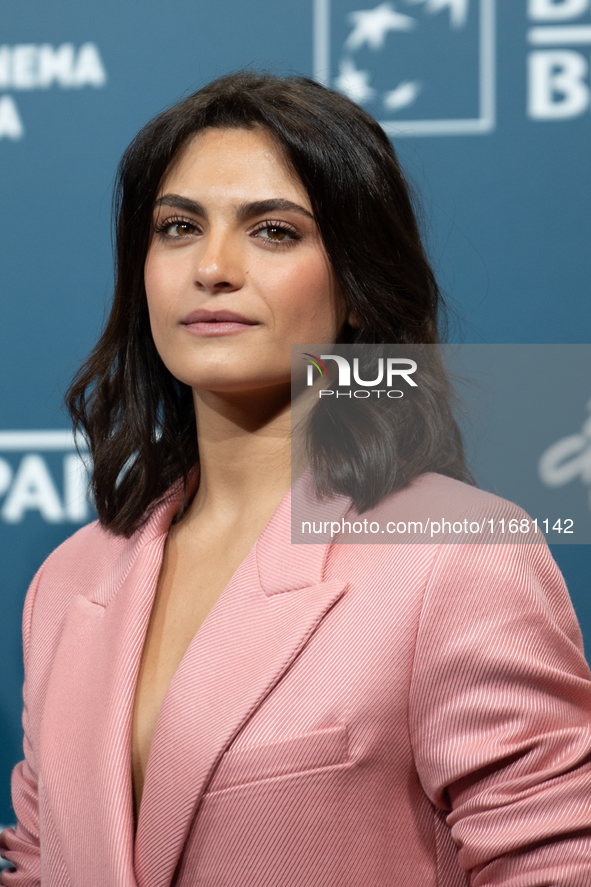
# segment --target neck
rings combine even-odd
[[[200,484],[188,516],[190,521],[197,518],[231,526],[272,513],[291,486],[292,476],[290,385],[269,389],[262,396],[260,390],[251,396],[247,393],[223,395],[198,390],[194,391],[194,399],[199,446]]]

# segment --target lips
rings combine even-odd
[[[247,325],[256,325],[256,321],[251,320],[236,312],[222,309],[217,310],[197,309],[185,317],[181,322],[183,325],[202,324],[233,323]]]
[[[229,336],[245,332],[259,326],[258,323],[236,312],[223,309],[212,310],[202,309],[197,309],[185,317],[181,322],[187,332],[192,336],[211,338]]]

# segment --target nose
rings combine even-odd
[[[243,260],[239,247],[229,234],[211,232],[202,239],[195,269],[194,283],[197,289],[212,295],[239,290],[243,286],[245,279]]]

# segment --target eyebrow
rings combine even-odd
[[[274,198],[241,204],[236,209],[236,216],[239,221],[255,216],[270,213],[276,211],[291,211],[313,219],[313,215],[303,207],[284,198]],[[206,218],[207,214],[203,205],[198,202],[176,194],[167,194],[155,200],[155,208],[166,206],[186,211]]]

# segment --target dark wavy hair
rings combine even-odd
[[[329,260],[348,309],[356,312],[360,328],[344,327],[339,342],[437,344],[442,298],[420,238],[411,196],[391,142],[373,117],[345,97],[309,79],[243,71],[216,80],[152,119],[131,142],[119,165],[114,202],[116,234],[116,281],[111,312],[99,341],[75,377],[65,397],[75,428],[87,437],[94,463],[91,488],[100,522],[116,534],[130,535],[146,520],[156,504],[176,480],[186,485],[192,468],[199,461],[192,390],[172,376],[159,357],[151,335],[144,283],[144,264],[151,237],[153,208],[161,180],[175,157],[194,135],[205,128],[263,128],[275,139],[286,160],[306,188]],[[428,469],[469,481],[461,441],[451,410],[449,385],[438,360],[426,379],[430,393],[424,406],[424,436],[420,452],[401,445],[400,425],[381,411],[374,430],[378,437],[372,442],[371,421],[361,438],[351,426],[344,435],[331,435],[327,451],[326,424],[340,421],[337,407],[327,406],[324,420],[313,419],[308,437],[311,461],[318,493],[343,492],[351,496],[358,510],[364,510]]]

